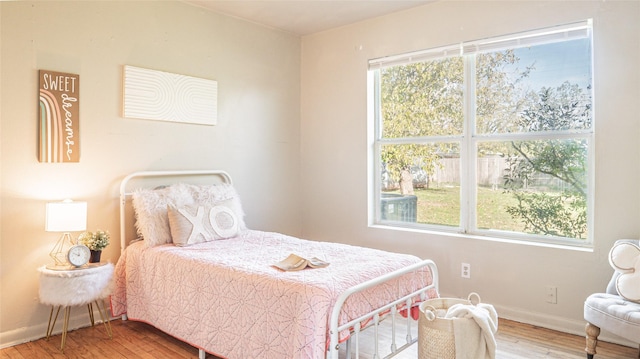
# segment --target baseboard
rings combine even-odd
[[[587,322],[583,320],[575,320],[567,318],[549,315],[543,313],[526,311],[520,308],[515,308],[504,306],[494,305],[499,317],[518,322],[537,326],[566,333],[582,336],[586,336],[585,327]],[[638,348],[638,343],[635,343],[611,333],[602,330],[597,340],[634,348]],[[442,297],[448,297],[457,298],[457,296],[444,294],[440,293]]]
[[[585,321],[578,321],[560,317],[547,315],[542,313],[529,312],[521,309],[495,305],[495,308],[500,318],[506,319],[572,334],[580,336],[585,336]],[[0,332],[0,349],[40,339],[46,336],[47,322],[33,326],[21,328],[6,332]],[[78,311],[74,316],[73,311],[69,323],[69,331],[90,326],[88,314],[84,311]],[[638,348],[638,344],[602,330],[598,340],[617,344],[634,348]],[[56,335],[62,332],[63,313],[60,313],[53,334]]]
[[[4,332],[0,332],[0,349],[1,349],[36,340],[46,337],[48,321],[44,323],[28,327],[19,328],[14,330]],[[80,310],[80,307],[74,307],[71,311],[71,315],[69,319],[69,331],[75,330],[80,328],[89,327],[91,324],[87,310]],[[57,335],[62,333],[62,329],[64,317],[63,308],[59,314],[52,335]],[[95,313],[94,317],[96,325],[101,324],[102,322],[98,313]]]
[[[578,321],[566,318],[548,315],[541,313],[528,312],[521,309],[517,309],[495,305],[495,308],[498,313],[499,317],[510,320],[537,326],[562,332],[582,336],[586,336],[585,329],[586,321],[582,320]],[[628,340],[602,330],[598,338],[599,341],[607,342],[617,344],[634,348],[638,348],[638,343],[634,343]]]

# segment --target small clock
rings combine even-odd
[[[87,246],[80,244],[76,244],[71,247],[68,251],[67,256],[67,260],[72,266],[79,267],[85,265],[89,260],[91,255],[90,250]]]

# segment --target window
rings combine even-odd
[[[590,243],[593,160],[593,105],[591,20],[579,23],[377,59],[369,61],[370,112],[374,121],[371,152],[373,185],[373,223],[393,226],[456,232],[513,239],[585,245]]]

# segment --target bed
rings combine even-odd
[[[338,358],[340,353],[352,357],[352,342],[355,338],[355,356],[359,357],[358,336],[363,329],[373,327],[377,338],[379,324],[383,319],[392,323],[390,356],[417,342],[410,329],[417,316],[419,302],[438,296],[437,267],[433,261],[420,259],[414,256],[337,243],[311,241],[277,233],[252,230],[246,227],[242,205],[229,175],[224,171],[204,170],[200,171],[156,171],[136,172],[124,178],[120,184],[121,254],[115,269],[115,289],[111,299],[111,310],[114,317],[145,322],[197,348],[201,359],[208,353],[228,359],[269,358]],[[324,268],[284,271],[272,266],[292,253],[308,258],[315,257],[331,263]],[[403,344],[399,345],[395,337],[395,322],[405,322],[408,330]],[[146,181],[144,186],[133,189],[133,183]],[[379,358],[376,344],[374,356]]]

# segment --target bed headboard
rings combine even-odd
[[[137,188],[152,188],[169,185],[180,182],[197,184],[208,183],[223,183],[232,184],[232,180],[230,176],[227,172],[219,170],[191,170],[171,171],[167,170],[165,171],[146,171],[134,172],[123,178],[120,185],[120,231],[121,253],[124,251],[129,242],[127,239],[127,234],[136,233],[134,226],[135,220],[133,210],[130,203],[133,190]],[[133,238],[137,237],[134,234]]]

